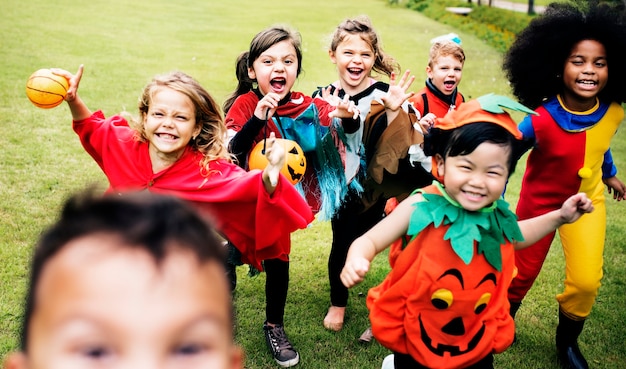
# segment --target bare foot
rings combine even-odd
[[[345,311],[346,308],[344,307],[331,306],[328,311],[327,315],[324,319],[323,324],[326,329],[333,331],[340,331],[343,327]]]

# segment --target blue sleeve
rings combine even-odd
[[[609,150],[606,151],[604,155],[604,159],[602,167],[602,171],[603,175],[602,178],[605,179],[613,177],[617,174],[617,169],[615,165],[614,164],[610,148]]]
[[[534,139],[535,137],[534,128],[533,128],[530,115],[528,115],[519,123],[518,127],[519,129],[522,133],[524,137],[530,139]]]

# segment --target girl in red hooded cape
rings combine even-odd
[[[404,199],[388,216],[352,244],[341,277],[344,284],[350,287],[362,281],[374,256],[391,245],[389,257],[392,270],[382,283],[369,291],[367,300],[374,337],[383,345],[394,352],[393,361],[396,369],[413,368],[493,368],[493,354],[504,351],[514,339],[514,322],[510,316],[507,289],[515,275],[514,249],[529,245],[562,224],[572,222],[593,208],[585,194],[576,194],[565,201],[561,208],[536,218],[519,222],[501,197],[508,179],[525,147],[522,135],[509,115],[500,107],[529,110],[507,98],[491,94],[466,103],[436,121],[425,141],[425,152],[433,157],[434,174],[439,180]]]
[[[73,116],[73,127],[86,151],[92,156],[109,180],[108,192],[117,193],[148,190],[152,192],[173,195],[187,200],[196,205],[213,220],[221,235],[236,244],[247,262],[260,268],[261,260],[270,257],[286,259],[289,251],[277,248],[277,240],[288,238],[291,231],[306,227],[313,219],[312,213],[306,203],[292,185],[278,173],[285,160],[285,154],[280,145],[268,150],[267,155],[271,165],[264,171],[246,172],[231,161],[225,143],[226,131],[219,108],[208,92],[191,77],[179,71],[156,77],[145,87],[139,103],[140,120],[133,128],[123,116],[116,115],[106,119],[101,111],[92,113],[76,92],[84,70],[82,65],[76,75],[60,69],[52,70],[68,79],[70,86],[66,99]]]

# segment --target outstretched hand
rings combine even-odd
[[[268,161],[268,165],[266,167],[264,171],[266,173],[272,187],[276,187],[278,183],[279,175],[286,161],[286,152],[282,144],[278,143],[274,132],[270,132],[270,137],[266,139],[265,156]]]
[[[337,96],[338,101],[335,109],[327,115],[331,118],[348,118],[357,119],[360,113],[359,109],[356,106],[354,102],[350,100],[348,95],[346,94],[342,100]]]
[[[592,202],[586,194],[581,192],[574,195],[568,198],[563,204],[560,210],[560,216],[563,223],[570,223],[574,222],[580,218],[583,214],[592,212],[594,209]]]
[[[340,88],[335,88],[333,92],[332,93],[330,92],[331,88],[330,86],[327,86],[321,89],[321,95],[322,99],[326,101],[329,105],[336,107],[341,103],[342,99],[338,96]]]
[[[340,278],[343,284],[348,288],[352,287],[357,284],[363,281],[366,274],[369,270],[370,262],[367,258],[363,257],[348,257],[340,275]]]
[[[386,109],[394,112],[401,108],[402,104],[408,99],[414,95],[414,92],[407,92],[407,91],[415,79],[415,77],[410,75],[410,70],[406,70],[398,82],[396,84],[396,74],[392,72],[390,79],[388,93],[381,98]]]
[[[75,75],[65,70],[58,68],[51,68],[52,73],[59,75],[63,77],[68,80],[69,85],[65,99],[66,101],[70,102],[76,99],[78,87],[83,73],[84,67],[85,66],[81,64],[78,69]]]

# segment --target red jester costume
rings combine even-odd
[[[565,108],[558,97],[553,97],[536,110],[540,115],[526,118],[519,126],[526,137],[536,137],[536,145],[529,155],[517,209],[520,220],[546,213],[559,207],[564,199],[578,192],[585,192],[592,201],[596,211],[581,217],[576,223],[563,225],[558,229],[566,260],[566,270],[565,289],[557,298],[562,313],[574,320],[583,319],[589,315],[599,288],[602,275],[602,261],[606,224],[606,216],[603,179],[615,176],[616,171],[609,149],[610,142],[624,116],[623,109],[617,103],[608,104],[599,102],[587,112],[571,112]],[[518,277],[513,281],[509,293],[510,302],[520,302],[532,285],[542,266],[554,237],[553,232],[532,246],[516,252],[516,264],[519,270]]]

